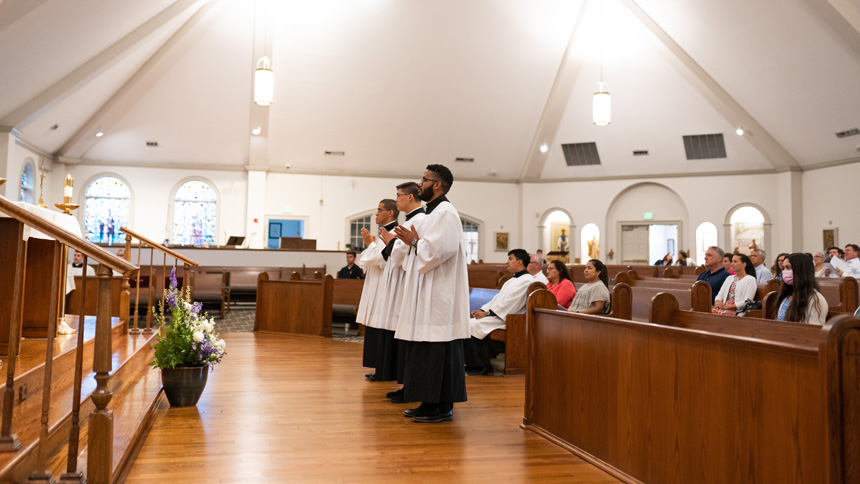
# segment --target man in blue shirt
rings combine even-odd
[[[722,267],[722,260],[724,252],[721,248],[714,246],[710,246],[705,253],[705,264],[707,271],[703,272],[698,276],[697,280],[707,282],[711,287],[712,306],[714,304],[715,297],[730,274]]]

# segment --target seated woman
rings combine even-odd
[[[748,299],[752,300],[755,296],[757,288],[757,284],[755,276],[755,269],[751,261],[747,255],[741,254],[735,254],[732,258],[732,265],[735,275],[728,277],[721,288],[715,300],[712,312],[716,314],[746,316],[746,312],[742,311],[738,312],[738,304],[742,307]]]
[[[731,274],[735,274],[732,268],[732,254],[727,253],[723,257],[722,264],[724,269]]]
[[[568,309],[577,291],[572,281],[571,281],[565,264],[557,260],[553,260],[548,265],[546,271],[546,276],[549,282],[547,287],[551,293],[555,295],[558,305]]]
[[[786,258],[782,272],[783,283],[778,299],[777,305],[778,309],[777,320],[797,322],[806,324],[823,325],[826,319],[829,307],[824,297],[819,291],[819,287],[814,275],[814,268],[813,261],[804,253],[793,253]]]
[[[814,268],[815,272],[814,277],[839,277],[825,265],[825,258],[822,252],[816,252],[813,257]]]
[[[686,252],[682,250],[681,249],[678,253],[678,259],[675,264],[681,266],[685,266],[689,265],[687,260],[688,256]]]
[[[570,305],[569,311],[578,313],[593,314],[604,314],[608,312],[610,299],[610,294],[608,288],[608,273],[604,264],[600,261],[596,259],[592,259],[586,265],[584,272],[586,283],[579,288]]]
[[[775,279],[782,281],[783,279],[782,274],[785,260],[788,258],[789,254],[785,253],[782,253],[777,256],[777,258],[775,262],[771,269]]]
[[[662,260],[659,260],[654,263],[655,266],[671,266],[673,263],[672,255],[671,253],[667,253]]]

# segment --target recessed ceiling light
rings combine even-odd
[[[745,132],[743,128],[742,127],[738,127],[736,130],[736,134],[740,136],[743,136]]]
[[[542,144],[540,147],[540,151],[541,153],[545,153],[548,151],[548,147],[546,144]]]
[[[261,132],[261,126],[257,126],[256,128],[252,129],[252,134],[255,135],[259,135]]]
[[[101,137],[105,134],[104,133],[100,131],[95,134],[96,137]]]

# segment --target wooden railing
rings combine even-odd
[[[168,265],[167,260],[168,255],[173,258],[173,268],[178,268],[179,261],[183,263],[181,276],[177,274],[182,280],[182,286],[190,285],[193,292],[193,272],[190,268],[197,267],[197,263],[168,248],[141,235],[123,226],[120,231],[126,234],[125,255],[127,262],[132,260],[133,239],[137,239],[136,247],[137,251],[136,264],[140,266],[143,249],[149,249],[147,308],[145,328],[141,331],[138,321],[138,316],[140,297],[141,279],[146,275],[146,267],[136,279],[135,300],[133,326],[129,333],[150,332],[154,331],[152,324],[154,301],[158,298],[155,295],[155,288],[165,288],[164,282]],[[130,311],[129,277],[123,277],[122,291],[120,297],[120,313],[128,315]],[[162,254],[162,262],[159,277],[160,284],[156,284],[155,255],[155,250]],[[164,310],[164,294],[162,289],[161,303],[162,315]]]
[[[8,357],[6,371],[6,383],[3,394],[2,424],[0,428],[0,452],[20,452],[23,446],[12,430],[13,409],[16,401],[15,374],[22,322],[27,247],[30,242],[24,239],[24,225],[28,226],[54,239],[65,248],[73,248],[84,256],[84,265],[89,258],[97,261],[98,296],[93,361],[96,385],[91,397],[96,409],[89,415],[88,426],[87,482],[108,484],[111,480],[113,433],[113,411],[107,408],[113,395],[108,385],[112,368],[112,353],[110,284],[114,270],[127,278],[134,276],[138,271],[137,267],[70,232],[0,197],[0,211],[17,222],[4,225],[5,232],[0,239],[0,251],[12,254],[0,254],[6,262],[11,262],[5,273],[14,275],[11,285],[6,280],[6,287],[11,287],[11,312],[9,323]],[[51,481],[48,458],[49,418],[50,413],[54,342],[57,329],[57,317],[50,317],[48,321],[38,452],[34,471],[30,475],[31,480]],[[81,315],[77,338],[72,409],[67,469],[62,482],[84,482],[83,474],[77,470],[78,446],[80,435],[80,407],[83,355],[84,319]],[[51,280],[57,282],[66,263],[61,257],[65,250],[53,250]],[[54,283],[48,295],[51,307],[58,305],[61,284]],[[85,291],[81,291],[81,298],[85,297]]]

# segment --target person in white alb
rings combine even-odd
[[[418,408],[406,410],[404,416],[413,418],[415,422],[443,422],[453,419],[453,403],[466,401],[464,357],[462,340],[469,338],[469,294],[466,251],[460,216],[446,196],[454,181],[451,171],[443,165],[430,164],[421,179],[419,197],[427,203],[425,209],[426,215],[421,222],[395,227],[396,237],[409,246],[413,255],[403,260],[406,270],[403,288],[403,305],[399,316],[395,337],[405,341],[404,381],[404,400],[422,402]]]
[[[466,372],[470,375],[493,375],[491,360],[493,352],[487,337],[493,330],[506,328],[505,318],[510,314],[520,314],[525,312],[527,300],[527,291],[530,284],[534,282],[534,277],[525,269],[529,262],[529,254],[523,249],[515,249],[508,252],[507,270],[513,274],[512,278],[506,281],[498,293],[478,310],[473,311],[469,322],[471,338],[464,341]],[[535,261],[532,255],[531,263]]]
[[[365,280],[359,305],[356,315],[356,322],[365,325],[363,360],[363,366],[376,369],[365,376],[372,381],[385,379],[379,370],[383,363],[382,356],[384,352],[386,341],[387,334],[375,324],[374,313],[381,311],[377,304],[378,292],[385,289],[381,283],[385,265],[385,258],[383,253],[387,248],[385,242],[371,235],[366,228],[362,228],[361,232],[366,248],[360,255],[357,262],[358,266],[365,271]],[[385,199],[379,202],[375,218],[376,225],[393,229],[397,222],[398,211],[393,200]]]

